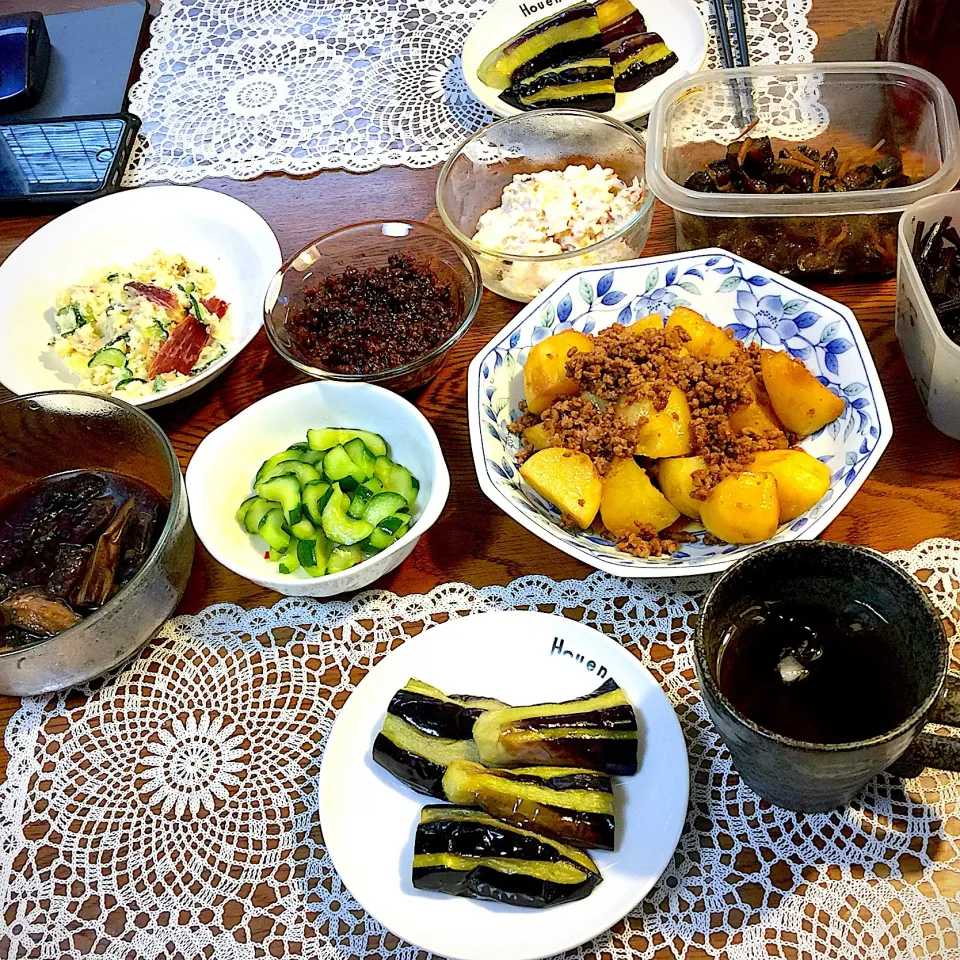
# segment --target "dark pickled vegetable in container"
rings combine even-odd
[[[887,275],[896,270],[898,213],[815,216],[727,217],[703,216],[675,211],[680,249],[718,246],[786,275],[820,276]],[[727,145],[724,155],[711,160],[687,177],[684,187],[703,193],[770,194],[815,194],[888,189],[911,185],[914,181],[906,172],[898,150],[882,141],[870,150],[819,149],[806,144],[775,149],[768,137],[753,138],[746,136]]]
[[[20,491],[0,509],[0,651],[20,647],[64,631],[103,605],[140,570],[154,546],[167,515],[168,505],[158,493],[138,480],[110,472],[73,471],[43,479]]]
[[[960,232],[953,226],[951,217],[947,217],[930,225],[921,222],[917,223],[911,252],[923,285],[936,315],[944,331],[953,342],[960,345]]]

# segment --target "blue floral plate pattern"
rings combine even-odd
[[[468,404],[472,451],[481,489],[496,505],[540,538],[593,567],[624,577],[689,576],[719,571],[761,546],[709,545],[702,531],[670,557],[639,559],[618,551],[610,541],[590,531],[569,531],[560,526],[558,510],[533,492],[521,479],[515,460],[521,442],[507,427],[519,414],[518,402],[523,399],[522,368],[530,347],[551,334],[572,328],[588,334],[618,322],[626,324],[655,311],[665,317],[677,306],[689,306],[745,342],[785,350],[803,362],[826,387],[846,401],[843,416],[803,442],[803,447],[830,467],[832,484],[823,499],[808,512],[780,529],[770,542],[814,538],[840,513],[872,470],[892,436],[892,425],[879,378],[856,318],[848,308],[764,268],[717,248],[577,270],[559,279],[522,310],[471,362],[468,379]]]

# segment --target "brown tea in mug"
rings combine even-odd
[[[826,744],[855,742],[887,733],[904,721],[914,708],[916,697],[898,643],[895,629],[871,606],[858,601],[839,609],[816,604],[800,605],[794,602],[767,601],[747,609],[722,640],[717,682],[722,693],[739,711],[759,725],[781,735],[803,741]]]

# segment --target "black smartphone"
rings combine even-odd
[[[140,119],[129,113],[56,119],[0,122],[0,202],[37,203],[75,203],[92,199],[118,189],[140,125]]]

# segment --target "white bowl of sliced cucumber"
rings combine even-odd
[[[224,566],[259,585],[289,596],[330,596],[364,587],[397,567],[412,552],[420,536],[437,520],[449,494],[449,476],[435,432],[420,412],[401,396],[375,385],[319,381],[289,388],[260,400],[208,435],[197,448],[187,469],[186,480],[195,531],[207,550]]]

